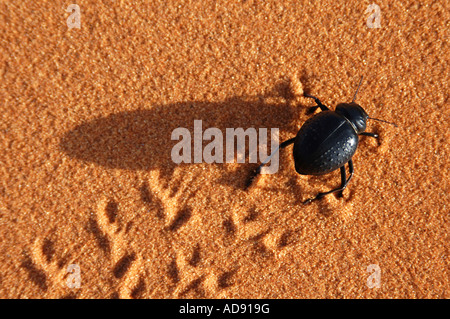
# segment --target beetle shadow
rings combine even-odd
[[[149,109],[140,109],[112,114],[104,117],[100,117],[79,125],[69,131],[61,137],[59,148],[70,157],[110,168],[139,171],[158,170],[161,178],[167,181],[171,179],[176,167],[190,165],[203,165],[199,164],[174,163],[171,157],[172,147],[179,142],[171,139],[171,133],[177,128],[183,127],[189,129],[193,141],[194,127],[194,120],[202,120],[202,130],[212,127],[220,129],[225,139],[226,128],[267,128],[270,134],[270,128],[280,128],[280,132],[288,131],[296,134],[298,119],[302,111],[302,107],[291,107],[284,96],[278,92],[276,87],[272,93],[278,94],[278,98],[270,99],[270,103],[266,102],[266,96],[257,96],[246,98],[234,97],[221,102],[190,101],[153,106]],[[243,188],[246,177],[235,170],[229,170],[226,164],[219,164],[215,163],[207,165],[222,165],[225,169],[218,182],[237,187]],[[239,164],[247,172],[254,164]],[[210,141],[204,141],[203,146],[207,145]]]
[[[316,200],[315,203],[311,203],[307,205],[309,205],[313,204],[317,206],[317,216],[323,218],[327,218],[331,217],[334,212],[334,211],[331,205],[324,199],[319,199],[321,200]]]

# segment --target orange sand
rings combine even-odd
[[[377,2],[381,9],[381,29],[368,29],[366,8],[372,1],[338,3],[331,1],[182,1],[85,1],[77,1],[81,9],[81,29],[69,29],[66,23],[69,1],[1,1],[0,8],[0,239],[0,298],[449,298],[449,126],[449,8],[439,1]],[[380,133],[380,139],[362,138],[354,159],[355,174],[342,199],[332,195],[306,206],[301,201],[340,184],[339,171],[320,177],[296,175],[290,148],[282,152],[278,174],[260,176],[250,189],[243,187],[255,164],[174,164],[170,158],[172,129],[179,127],[192,129],[195,118],[203,121],[203,127],[280,128],[280,141],[293,137],[307,117],[306,110],[313,102],[300,96],[303,88],[333,108],[337,103],[350,101],[361,75],[366,76],[357,100],[371,116],[397,122],[399,128],[371,121],[367,130]],[[77,263],[81,272],[81,288],[67,288],[67,267]],[[381,268],[380,288],[369,288],[367,267],[373,263]]]

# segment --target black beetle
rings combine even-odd
[[[280,144],[279,149],[282,149],[294,143],[293,154],[296,172],[302,175],[321,175],[329,173],[339,168],[341,175],[341,186],[326,192],[320,193],[316,196],[305,201],[304,203],[308,203],[315,199],[319,199],[329,194],[339,192],[339,196],[342,196],[343,191],[348,184],[354,173],[352,158],[357,148],[359,140],[358,135],[368,136],[378,138],[376,133],[365,132],[367,119],[372,119],[388,123],[397,126],[393,123],[369,117],[362,107],[355,102],[356,96],[360,87],[362,82],[362,77],[351,103],[340,103],[333,112],[317,98],[311,95],[305,93],[303,96],[314,99],[317,105],[311,108],[313,111],[319,107],[322,111],[306,121],[298,132],[295,138],[292,138]],[[250,182],[260,173],[261,169],[270,159],[278,149],[259,166]],[[348,162],[350,176],[347,179],[345,167]]]

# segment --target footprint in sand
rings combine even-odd
[[[133,226],[131,222],[126,223],[123,227],[122,221],[119,215],[119,204],[113,200],[106,199],[100,202],[95,215],[90,218],[88,224],[88,229],[93,235],[99,247],[103,252],[105,257],[109,262],[111,266],[111,273],[112,277],[111,284],[112,291],[111,298],[140,298],[146,287],[145,280],[141,273],[143,264],[141,256],[132,247],[127,236],[128,233]]]
[[[61,249],[57,245],[55,230],[54,228],[42,236],[37,238],[34,242],[30,251],[24,253],[19,267],[25,270],[31,283],[37,286],[45,296],[61,296],[61,298],[76,298],[78,291],[69,287],[67,281],[69,274],[68,269],[74,268],[70,266],[76,258],[71,253]],[[76,251],[75,248],[70,250]]]

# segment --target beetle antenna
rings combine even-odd
[[[369,117],[367,118],[378,121],[387,123],[392,125],[396,127],[399,127],[394,123],[383,120],[375,118]]]
[[[357,89],[353,98],[352,102],[354,102],[356,98],[356,96],[362,83],[363,77],[364,76],[362,76]]]

